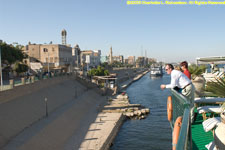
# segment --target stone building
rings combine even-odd
[[[113,62],[117,62],[124,63],[124,59],[123,55],[118,55],[120,56],[113,56]]]
[[[138,57],[136,61],[136,67],[139,68],[140,67],[144,67],[145,63],[145,57]]]
[[[25,46],[23,50],[24,50],[25,53],[28,54],[29,58],[28,59],[27,64],[30,65],[30,62],[40,62],[44,67],[45,69],[49,64],[50,69],[62,69],[71,70],[74,65],[75,61],[73,56],[72,58],[72,49],[70,46],[57,44],[30,44],[29,42],[29,44]]]
[[[135,56],[129,56],[128,59],[128,64],[135,65]]]
[[[88,67],[89,68],[93,68],[98,66],[99,65],[100,65],[101,54],[101,50],[83,50],[85,51],[81,51],[80,59],[81,61],[81,66],[86,69],[87,69],[87,65]]]
[[[74,57],[75,65],[75,66],[79,68],[81,64],[81,59],[80,61],[81,55],[81,50],[78,44],[77,43],[73,49],[72,47],[72,56]]]

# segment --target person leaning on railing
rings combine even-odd
[[[185,61],[184,61],[180,63],[181,68],[184,74],[190,79],[191,79],[191,74],[188,69],[188,63]]]
[[[171,83],[166,85],[164,84],[163,84],[160,86],[162,90],[166,88],[173,88],[183,95],[190,101],[191,109],[191,122],[195,121],[194,120],[194,91],[195,89],[190,79],[184,74],[181,71],[175,70],[172,64],[167,64],[165,68],[166,72],[171,75]]]

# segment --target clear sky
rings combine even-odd
[[[111,44],[113,48],[113,55],[136,56],[144,55],[146,50],[148,57],[156,58],[161,61],[172,62],[177,62],[185,60],[190,61],[194,61],[196,57],[213,56],[225,55],[225,5],[207,5],[203,6],[191,5],[185,5],[181,6],[175,5],[127,5],[125,0],[0,0],[0,39],[8,43],[17,42],[20,44],[26,45],[28,42],[42,44],[51,42],[61,44],[61,33],[62,29],[66,29],[67,33],[67,43],[73,45],[78,44],[82,50],[89,49],[101,49],[103,55],[108,54]]]

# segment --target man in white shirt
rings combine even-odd
[[[185,96],[190,102],[191,108],[191,122],[195,121],[194,120],[194,93],[195,89],[190,79],[184,74],[180,71],[176,70],[174,70],[174,68],[172,64],[167,64],[165,68],[167,74],[171,74],[171,83],[166,85],[164,84],[161,85],[161,88],[162,90],[166,88],[172,88],[179,87],[177,88],[181,89],[181,94]]]

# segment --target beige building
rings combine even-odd
[[[136,67],[139,68],[140,67],[144,67],[145,63],[145,57],[138,57],[136,61]]]
[[[57,44],[29,44],[24,48],[24,52],[28,54],[29,57],[28,62],[28,66],[30,62],[41,62],[45,69],[49,63],[49,67],[52,69],[63,69],[63,68],[67,69],[71,69],[71,68],[74,64],[74,57],[72,57],[72,49],[70,46]]]
[[[72,47],[72,55],[74,58],[75,62],[75,66],[79,68],[80,66],[80,58],[81,50],[78,44],[77,43],[73,49]]]
[[[120,56],[113,56],[113,62],[117,62],[124,63],[124,59],[122,55],[118,55]]]
[[[128,59],[128,64],[135,65],[135,56],[129,56]]]
[[[83,50],[85,51],[81,51],[80,60],[81,60],[81,64],[83,67],[87,67],[88,64],[88,68],[98,67],[96,66],[100,65],[101,54],[101,50]]]

